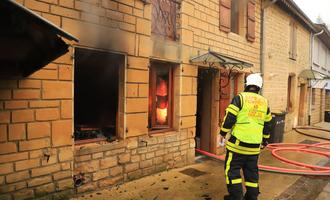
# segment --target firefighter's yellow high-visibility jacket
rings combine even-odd
[[[262,142],[263,138],[269,138],[270,124],[271,119],[272,119],[267,100],[262,96],[256,93],[252,92],[242,92],[234,98],[230,105],[226,108],[226,115],[222,124],[220,134],[224,137],[231,129],[231,135],[230,139],[226,143],[226,148],[231,151],[242,154],[249,155],[255,155],[260,153],[260,145]]]

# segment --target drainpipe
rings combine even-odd
[[[310,64],[311,70],[313,69],[313,65],[314,61],[313,60],[313,56],[314,42],[315,36],[321,35],[324,31],[323,28],[320,32],[313,34],[313,32],[311,32],[311,36],[310,53]],[[310,87],[309,97],[308,114],[308,124],[310,127],[311,123],[311,110],[312,104],[311,106],[312,102],[312,88],[311,79],[309,79],[309,89]]]
[[[260,72],[265,78],[264,72],[265,70],[265,66],[264,62],[265,58],[265,54],[264,50],[266,49],[266,45],[264,35],[266,25],[265,20],[265,9],[269,7],[273,4],[274,4],[279,0],[271,0],[267,5],[264,0],[262,0],[261,3],[261,17],[260,15],[261,21],[260,39],[261,40],[260,43]],[[261,87],[261,95],[263,95],[264,91]]]

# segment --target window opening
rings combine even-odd
[[[150,130],[155,130],[172,128],[172,115],[173,109],[172,105],[173,91],[173,80],[172,76],[173,72],[173,67],[171,64],[161,63],[152,63],[150,71],[150,77],[149,100],[149,126]]]
[[[74,135],[75,141],[92,139],[93,140],[106,140],[111,141],[115,140],[117,135],[119,91],[119,69],[124,61],[124,56],[90,49],[76,48],[75,51],[75,62],[74,66],[75,70],[74,85]]]
[[[176,40],[176,16],[178,3],[176,1],[172,0],[151,0],[152,8],[152,20],[151,29],[152,33],[157,34],[155,35],[160,35],[173,40]]]

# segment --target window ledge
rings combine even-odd
[[[177,131],[175,129],[171,128],[167,129],[159,130],[152,130],[148,132],[148,135],[151,137],[158,136],[162,136],[167,135],[176,134]]]
[[[94,138],[92,139],[78,140],[73,143],[78,146],[80,145],[97,144],[109,144],[113,143],[118,142],[118,139],[117,139],[113,141],[107,141],[107,138]]]

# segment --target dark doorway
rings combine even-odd
[[[108,139],[109,141],[116,139],[119,95],[119,83],[120,67],[124,60],[124,56],[106,52],[88,49],[76,48],[75,51],[75,59],[74,96],[74,116],[75,136],[75,140]]]
[[[197,106],[197,110],[196,133],[196,148],[206,151],[210,152],[214,151],[212,149],[213,138],[212,135],[212,126],[213,120],[212,113],[214,110],[212,112],[213,92],[213,86],[212,88],[214,77],[216,76],[217,70],[211,69],[207,69],[199,68],[198,71]]]

